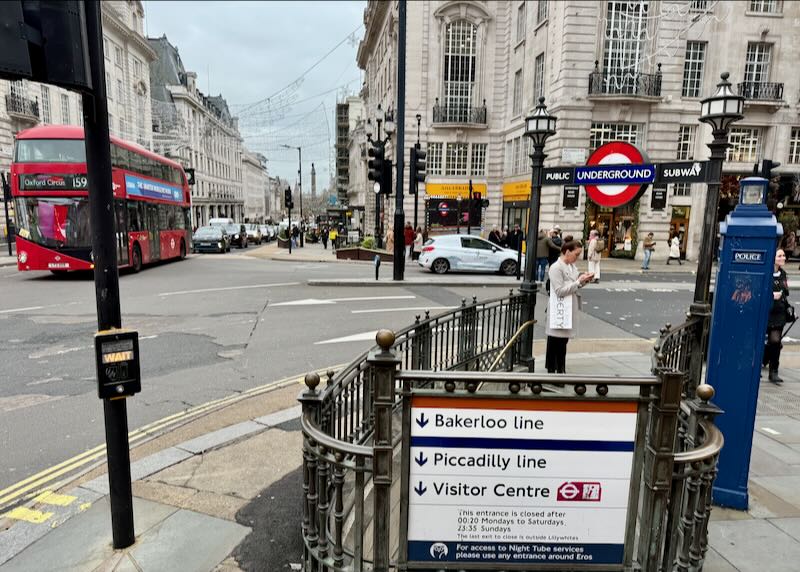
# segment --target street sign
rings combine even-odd
[[[638,198],[646,189],[647,185],[655,180],[656,166],[648,163],[647,155],[635,146],[626,142],[617,141],[602,145],[591,154],[585,167],[576,167],[574,183],[583,185],[589,198],[599,206],[608,207],[616,207],[624,205]]]
[[[651,210],[663,211],[666,207],[667,203],[667,188],[666,184],[654,184],[651,191]]]
[[[656,182],[663,183],[701,183],[706,182],[707,161],[691,161],[687,162],[682,162],[662,163],[657,165],[657,171]]]
[[[482,564],[558,564],[575,570],[582,566],[621,565],[623,560],[637,415],[637,402],[559,401],[427,396],[413,395],[410,400],[411,433],[407,440],[409,465],[405,485],[408,495],[407,561],[417,567],[434,562]]]
[[[568,185],[573,183],[574,177],[574,168],[570,167],[552,167],[543,169],[543,185]]]
[[[565,185],[563,191],[563,199],[562,204],[563,208],[573,210],[578,208],[579,200],[579,186],[575,185]]]

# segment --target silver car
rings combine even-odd
[[[503,248],[479,237],[466,235],[444,235],[431,238],[423,246],[419,261],[419,265],[438,274],[443,274],[451,270],[456,271],[469,271],[498,272],[505,275],[514,275],[517,271],[517,251]],[[524,254],[521,260],[524,268],[525,259]]]

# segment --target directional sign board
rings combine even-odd
[[[569,401],[474,398],[470,397],[413,395],[411,399],[411,430],[408,442],[410,463],[406,482],[408,497],[408,561],[411,568],[433,563],[497,564],[560,564],[576,570],[583,565],[622,565],[636,430],[637,404],[632,402]]]

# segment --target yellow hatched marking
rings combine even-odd
[[[36,497],[35,496],[34,501],[50,505],[66,507],[73,503],[77,497],[75,496],[60,494],[55,493],[51,491],[45,491]]]
[[[92,503],[90,502],[85,502],[87,503],[82,503],[79,507],[79,511],[83,512],[92,506]]]
[[[2,515],[4,517],[24,521],[35,524],[41,524],[48,520],[55,513],[49,512],[44,512],[23,507],[18,507],[9,512]]]

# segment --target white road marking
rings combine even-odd
[[[0,314],[2,314],[20,312],[32,310],[37,310],[42,309],[45,307],[43,306],[32,306],[34,307],[30,307],[16,308],[4,310],[0,310]]]
[[[315,345],[320,345],[338,343],[374,340],[377,333],[377,329],[376,331],[372,331],[355,334],[338,338],[323,341],[315,342]]]
[[[396,296],[385,296],[363,297],[340,298],[326,299],[317,299],[311,298],[271,304],[272,307],[281,306],[294,306],[317,305],[332,305],[341,302],[366,301],[392,300],[411,299],[415,299],[415,295],[400,295]]]
[[[641,327],[641,325],[637,323],[634,323],[633,326],[637,328]]]
[[[780,435],[781,433],[777,431],[767,427],[762,427],[761,430],[772,435]]]
[[[454,309],[461,306],[447,306],[431,307],[416,307],[394,308],[369,309],[365,310],[354,310],[350,312],[353,314],[380,313],[391,312],[414,311],[423,311],[428,310],[432,311],[441,310]]]
[[[33,360],[52,356],[63,355],[69,353],[91,349],[94,347],[92,346],[79,346],[81,347],[61,348],[63,349],[54,348],[50,348],[42,350],[41,351],[32,353],[28,357]]]
[[[210,288],[169,292],[161,293],[157,295],[161,296],[167,296],[192,294],[225,291],[252,289],[299,285],[299,282],[287,282],[285,283],[281,283],[261,284],[241,286]]]
[[[157,333],[156,335],[144,336],[138,339],[143,340],[150,339],[154,339],[158,337]]]

